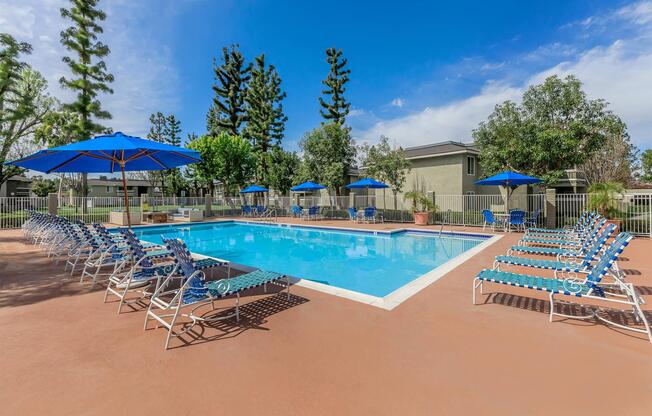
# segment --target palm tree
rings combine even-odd
[[[602,183],[594,183],[589,189],[589,208],[598,212],[602,215],[610,219],[612,219],[619,215],[617,200],[624,194],[625,189],[622,183],[616,182],[606,182]]]

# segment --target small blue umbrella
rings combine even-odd
[[[364,178],[345,186],[345,188],[350,189],[357,189],[361,188],[370,189],[377,189],[388,188],[389,186],[383,183],[370,178]]]
[[[368,205],[369,200],[368,199],[368,189],[379,189],[388,188],[389,186],[383,183],[370,178],[364,178],[345,186],[345,188],[350,189],[367,189],[367,199],[366,204]],[[384,193],[383,196],[384,199]]]
[[[120,132],[112,134],[97,136],[91,139],[39,151],[29,156],[7,163],[7,164],[48,173],[57,172],[98,173],[110,173],[121,172],[123,185],[125,204],[129,227],[130,222],[128,198],[125,175],[125,171],[145,171],[166,170],[201,161],[199,152],[166,144],[126,135]]]
[[[264,192],[268,192],[268,189],[260,186],[258,185],[252,185],[240,191],[240,193],[251,193]]]
[[[292,187],[290,191],[297,192],[307,192],[324,189],[327,187],[313,182],[308,181],[296,186]]]
[[[541,179],[510,171],[504,171],[488,178],[474,182],[479,185],[494,186],[504,186],[507,188],[506,211],[509,211],[509,201],[512,191],[517,187],[521,185],[535,184],[543,182]]]

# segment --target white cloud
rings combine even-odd
[[[507,81],[488,81],[479,93],[471,97],[436,107],[429,107],[409,115],[380,121],[366,130],[354,132],[362,140],[376,140],[382,134],[397,140],[403,146],[413,146],[445,140],[470,141],[473,129],[491,113],[495,105],[506,100],[518,101],[527,86],[541,81],[549,75],[556,74],[562,76],[573,74],[583,81],[585,90],[590,98],[603,98],[610,103],[610,108],[626,122],[634,143],[643,148],[652,147],[652,107],[650,103],[650,93],[652,86],[652,2],[647,1],[624,7],[613,12],[608,16],[598,16],[585,19],[585,25],[598,25],[602,21],[614,26],[617,18],[623,26],[632,23],[639,25],[639,30],[628,38],[619,39],[605,46],[594,47],[571,54],[573,45],[551,44],[555,47],[541,47],[532,52],[531,56],[555,55],[564,60],[532,75],[523,83],[512,84]]]
[[[114,118],[102,123],[131,134],[144,135],[148,127],[148,116],[153,111],[173,112],[178,104],[177,99],[178,80],[176,70],[172,64],[171,53],[158,39],[151,39],[139,30],[138,19],[146,18],[151,11],[143,3],[120,0],[108,0],[100,3],[100,7],[107,13],[107,18],[102,24],[104,32],[99,39],[110,47],[112,53],[105,59],[109,71],[115,76],[115,82],[111,84],[114,94],[101,97],[104,107]],[[70,76],[70,72],[60,58],[67,53],[59,43],[59,32],[70,23],[64,22],[59,13],[60,7],[69,7],[69,2],[64,0],[0,0],[0,30],[11,34],[19,40],[32,43],[34,53],[24,59],[44,75],[48,82],[51,93],[63,101],[72,100],[73,94],[60,88],[59,83],[61,76]]]
[[[390,104],[395,107],[397,107],[401,108],[404,106],[405,102],[406,101],[402,98],[398,97],[392,100]]]

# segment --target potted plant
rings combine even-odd
[[[437,207],[432,200],[427,197],[422,191],[413,190],[406,193],[404,197],[412,202],[412,207],[415,225],[427,225],[429,221],[430,213],[436,211]]]
[[[608,219],[608,222],[616,225],[620,228],[622,221],[617,218],[620,213],[617,200],[621,199],[625,191],[623,184],[616,182],[605,182],[603,183],[596,183],[590,186],[588,190],[589,194],[589,209],[596,211]]]

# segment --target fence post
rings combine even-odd
[[[545,226],[548,228],[552,228],[556,227],[556,190],[553,188],[546,188],[545,199],[544,213],[545,217]]]
[[[58,207],[58,194],[56,193],[49,193],[47,202],[48,204],[48,213],[52,215],[57,215]]]
[[[206,198],[205,196],[205,217],[211,217],[212,215],[212,208],[211,204],[212,200],[212,197],[207,196]]]

